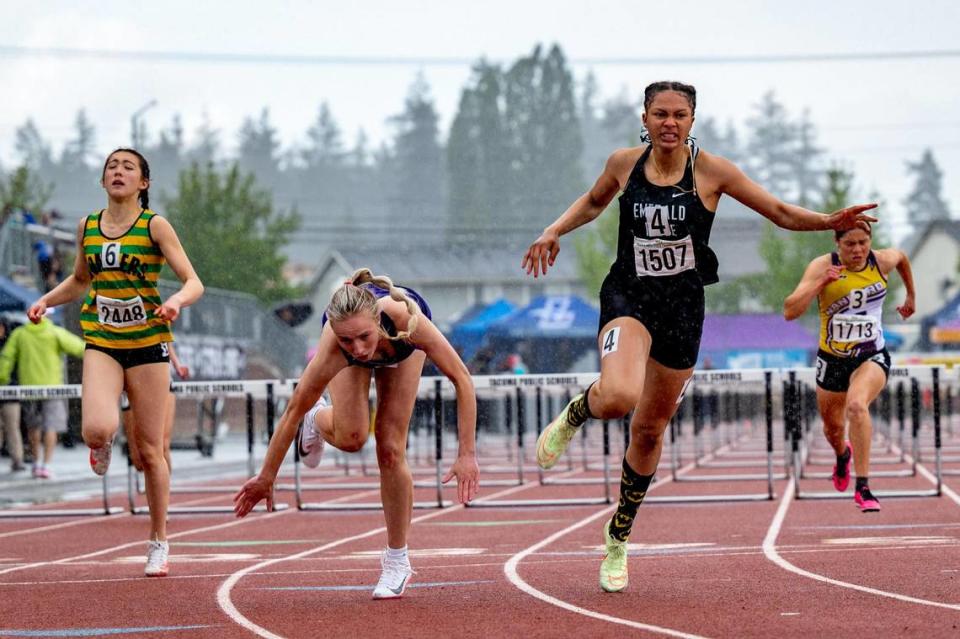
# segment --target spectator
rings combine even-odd
[[[10,400],[8,401],[0,401],[0,421],[3,425],[0,429],[0,435],[3,435],[7,452],[11,459],[11,472],[24,471],[22,438],[20,430],[20,405],[18,400]],[[13,325],[5,317],[0,317],[0,352],[8,340],[10,333],[13,329]],[[11,378],[6,384],[15,385],[17,381],[15,372],[13,372]]]
[[[496,356],[495,352],[488,346],[484,346],[477,351],[470,363],[469,367],[471,374],[478,375],[483,375],[493,373],[493,362]]]
[[[57,286],[63,279],[63,263],[59,249],[55,247],[52,252],[45,266],[41,263],[40,267],[44,290],[48,292]]]
[[[517,375],[523,375],[528,373],[529,369],[519,353],[512,353],[505,359],[505,371]]]
[[[38,324],[28,323],[13,330],[0,353],[0,385],[6,384],[10,379],[12,370],[16,368],[20,384],[37,386],[60,385],[64,383],[63,355],[68,354],[80,358],[85,350],[82,340],[43,316]],[[33,476],[39,478],[50,478],[52,474],[48,467],[51,461],[58,434],[67,431],[67,403],[65,399],[26,401],[22,403],[22,418],[26,426],[33,454]],[[41,459],[41,440],[43,444],[43,455]]]

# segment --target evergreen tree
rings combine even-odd
[[[219,131],[212,126],[207,113],[204,113],[203,120],[196,132],[196,142],[186,153],[186,162],[197,164],[202,167],[218,163],[220,156],[220,148]]]
[[[448,214],[451,226],[451,239],[461,241],[498,225],[509,224],[510,209],[508,195],[509,174],[512,166],[510,145],[506,130],[502,105],[503,74],[500,68],[482,60],[474,65],[471,79],[462,91],[458,110],[452,123],[447,146],[447,171],[449,178]]]
[[[51,175],[55,168],[50,144],[41,135],[32,119],[28,119],[24,124],[15,130],[15,148],[21,159],[21,163],[34,171],[47,175]]]
[[[769,311],[780,311],[783,301],[795,288],[807,266],[815,257],[834,251],[836,246],[833,231],[813,232],[791,232],[780,230],[767,222],[758,251],[766,264],[766,271],[760,276],[748,276],[751,280],[761,284],[756,291],[761,305]],[[820,196],[818,205],[821,210],[829,212],[849,206],[854,174],[836,166],[826,172],[826,187]]]
[[[573,234],[573,242],[577,263],[577,271],[581,280],[592,294],[598,295],[603,281],[609,272],[616,255],[617,249],[619,222],[619,205],[615,199],[591,225],[592,228],[582,228]]]
[[[602,126],[606,136],[606,142],[609,148],[605,160],[617,148],[638,146],[642,142],[643,129],[642,120],[639,114],[642,109],[642,104],[630,98],[625,88],[616,96],[604,104]]]
[[[295,211],[284,214],[274,212],[270,191],[257,187],[251,174],[242,174],[236,163],[223,175],[210,165],[203,167],[194,165],[180,173],[178,192],[171,198],[162,198],[167,217],[176,229],[186,252],[206,285],[250,293],[264,302],[273,302],[295,296],[298,292],[289,286],[282,274],[286,259],[280,251],[299,227],[299,216]]]
[[[610,154],[616,146],[608,141],[603,125],[602,109],[596,104],[599,92],[599,87],[595,76],[591,70],[585,78],[581,92],[578,111],[580,120],[581,136],[583,140],[584,149],[581,167],[583,174],[587,176],[599,175],[603,169]]]
[[[341,131],[334,118],[328,104],[323,102],[318,111],[317,117],[312,126],[307,130],[306,137],[308,142],[307,146],[301,153],[301,159],[308,169],[317,169],[321,170],[339,166],[343,160],[345,152],[343,147]]]
[[[443,151],[439,141],[439,117],[435,109],[428,84],[422,74],[418,75],[411,86],[405,102],[403,112],[389,119],[395,130],[392,148],[383,166],[391,178],[388,183],[388,206],[391,211],[391,223],[397,228],[408,229],[412,223],[429,236],[442,231],[446,225],[445,212],[446,190]]]
[[[151,178],[154,184],[159,186],[158,192],[172,191],[177,185],[177,179],[184,166],[185,149],[182,123],[179,113],[173,117],[170,125],[167,129],[161,130],[157,144],[147,148],[144,152],[151,166]]]
[[[61,155],[60,163],[64,166],[79,166],[88,168],[96,165],[97,161],[95,145],[95,130],[88,118],[83,108],[77,112],[74,122],[74,136],[67,141]]]
[[[55,208],[73,211],[87,211],[95,206],[94,203],[102,199],[103,193],[99,182],[102,169],[102,161],[97,154],[95,146],[95,129],[86,114],[81,108],[74,119],[74,133],[65,144],[59,159],[50,176],[55,188],[49,204]]]
[[[277,131],[270,122],[269,109],[265,108],[261,112],[259,119],[245,118],[239,134],[239,145],[237,157],[237,163],[240,170],[254,176],[258,184],[272,190],[276,189],[279,175],[279,162],[280,146],[277,136]]]
[[[904,200],[907,219],[913,226],[915,230],[919,230],[928,222],[935,220],[947,219],[951,217],[948,205],[942,196],[942,182],[943,174],[930,149],[925,149],[920,160],[916,162],[907,162],[908,173],[914,178],[914,185],[910,192]]]
[[[736,130],[732,123],[728,123],[726,129],[722,130],[716,120],[711,117],[697,117],[691,134],[696,140],[697,145],[702,149],[731,161],[737,163],[742,154],[739,148],[739,143]]]
[[[35,170],[23,163],[10,174],[0,179],[0,227],[17,210],[27,211],[35,214],[43,210],[49,199],[53,189],[52,185],[44,183]]]
[[[796,124],[789,120],[785,107],[776,100],[772,92],[768,92],[756,107],[756,114],[746,122],[751,132],[747,145],[747,153],[751,161],[748,165],[747,170],[755,180],[776,196],[785,200],[791,200],[795,194],[796,149],[799,135]]]
[[[561,213],[585,188],[580,166],[583,145],[576,114],[572,75],[567,67],[565,57],[556,44],[546,54],[538,44],[531,54],[513,64],[505,77],[505,110],[507,129],[514,152],[510,155],[514,162],[510,186],[513,214],[522,227],[532,232],[541,230]]]
[[[816,145],[816,134],[814,126],[809,118],[809,113],[805,111],[800,121],[796,124],[797,140],[796,152],[793,161],[796,186],[796,204],[807,208],[814,199],[823,189],[821,185],[824,175],[823,171],[819,169],[819,159],[825,151]],[[826,188],[828,193],[832,187],[829,183]]]

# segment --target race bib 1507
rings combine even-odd
[[[678,240],[669,240],[634,238],[635,260],[637,276],[665,276],[674,275],[687,270],[693,269],[696,265],[691,236]]]

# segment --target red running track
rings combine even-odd
[[[141,577],[148,524],[143,516],[0,521],[0,637],[122,636],[187,639],[213,637],[555,637],[692,636],[713,637],[960,637],[960,498],[948,484],[943,498],[885,499],[882,513],[864,515],[849,500],[793,500],[789,482],[778,481],[775,501],[643,505],[631,538],[630,584],[623,594],[602,593],[597,582],[604,506],[464,509],[460,506],[415,512],[410,539],[415,578],[402,600],[372,601],[369,594],[379,574],[379,552],[386,541],[378,511],[255,514],[239,521],[228,515],[176,515],[170,521],[171,575],[153,580]],[[599,486],[544,487],[536,484],[484,489],[482,497],[510,499],[598,495]],[[681,484],[666,480],[656,483],[650,494],[663,495],[729,491],[764,492],[763,482]],[[368,502],[377,498],[375,490],[311,492],[310,501]],[[178,504],[227,503],[229,496],[174,496]],[[883,488],[930,486],[928,478],[884,479]],[[804,490],[826,488],[805,479]],[[429,500],[434,494],[425,488],[416,499]]]

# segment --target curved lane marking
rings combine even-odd
[[[793,500],[795,479],[791,478],[785,488],[781,502],[769,528],[763,543],[763,550],[766,557],[771,561],[785,570],[813,580],[878,596],[894,599],[903,602],[960,611],[960,604],[951,604],[923,599],[886,591],[858,584],[842,581],[807,571],[792,564],[784,559],[778,552],[776,546],[776,540],[782,527],[788,509]]]
[[[559,599],[534,588],[519,575],[518,566],[523,559],[569,533],[597,520],[614,511],[616,506],[606,507],[566,528],[555,533],[511,557],[504,566],[504,571],[507,578],[515,587],[529,595],[544,602],[577,614],[612,623],[684,639],[705,639],[699,635],[690,634],[677,630],[617,617],[587,609]],[[673,480],[669,476],[651,485],[649,492]],[[695,466],[691,464],[678,471],[678,474],[687,472]]]
[[[220,607],[233,622],[253,633],[265,639],[282,639],[284,638],[256,624],[242,614],[233,603],[231,597],[231,592],[235,585],[245,576],[253,572],[274,564],[291,560],[299,559],[354,541],[370,537],[386,531],[386,527],[379,527],[359,534],[339,539],[318,547],[298,553],[261,562],[240,570],[229,576],[221,585],[217,592],[217,602]],[[412,519],[411,524],[428,520],[463,509],[462,505],[459,504],[443,508],[434,512]],[[526,484],[517,486],[493,494],[486,498],[492,499],[530,488],[533,484]]]

